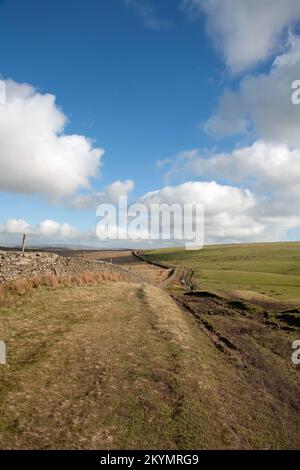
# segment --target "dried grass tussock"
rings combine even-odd
[[[126,282],[126,277],[118,273],[102,272],[84,272],[76,275],[60,276],[56,276],[52,274],[47,274],[40,276],[30,277],[19,279],[0,285],[0,306],[10,302],[14,296],[21,296],[30,292],[34,289],[41,287],[53,287],[55,288],[60,286],[65,287],[95,286],[107,282]]]

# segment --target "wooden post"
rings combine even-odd
[[[25,250],[25,244],[26,238],[26,234],[23,234],[22,247],[22,252],[26,251]]]

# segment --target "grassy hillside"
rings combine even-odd
[[[214,304],[214,308],[207,304],[207,318],[204,323],[180,309],[167,293],[147,284],[108,283],[97,286],[74,286],[40,287],[0,308],[1,339],[7,341],[8,365],[0,367],[0,448],[60,449],[123,449],[154,448],[163,449],[256,448],[300,448],[299,415],[300,411],[299,390],[299,371],[290,363],[291,343],[298,335],[292,332],[281,332],[245,315],[229,305]]]
[[[258,292],[282,300],[300,299],[300,243],[271,243],[269,244],[227,245],[217,246],[205,246],[203,250],[197,251],[188,251],[180,249],[173,249],[148,251],[147,255],[150,259],[170,263],[177,266],[183,266],[196,270],[194,279],[199,286],[205,289],[221,290],[221,291],[234,289]]]

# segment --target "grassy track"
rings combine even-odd
[[[280,300],[300,300],[300,243],[271,243],[269,244],[231,245],[215,246],[206,246],[203,250],[195,252],[176,249],[148,251],[147,256],[158,261],[167,262],[177,266],[184,266],[195,270],[195,280],[199,286],[205,289],[219,290],[223,291],[236,289],[256,292],[270,296]]]
[[[225,317],[220,305],[221,314],[207,316],[213,328],[236,343],[237,350],[216,347],[215,334],[197,323],[196,319],[180,309],[165,291],[148,285],[111,282],[98,287],[72,287],[38,288],[29,294],[17,298],[17,303],[0,309],[1,339],[6,340],[8,351],[8,365],[0,367],[0,447],[18,449],[89,449],[120,449],[156,448],[160,449],[221,448],[300,448],[299,415],[299,373],[290,362],[290,343],[295,335],[283,334],[227,309]]]

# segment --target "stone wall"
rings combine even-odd
[[[63,257],[53,253],[37,252],[30,252],[26,253],[7,251],[0,251],[0,283],[14,280],[26,277],[32,277],[50,273],[58,276],[78,274],[84,272],[103,272],[116,273],[121,275],[131,282],[141,282],[146,281],[139,276],[120,266],[101,261],[91,261],[73,257]]]

